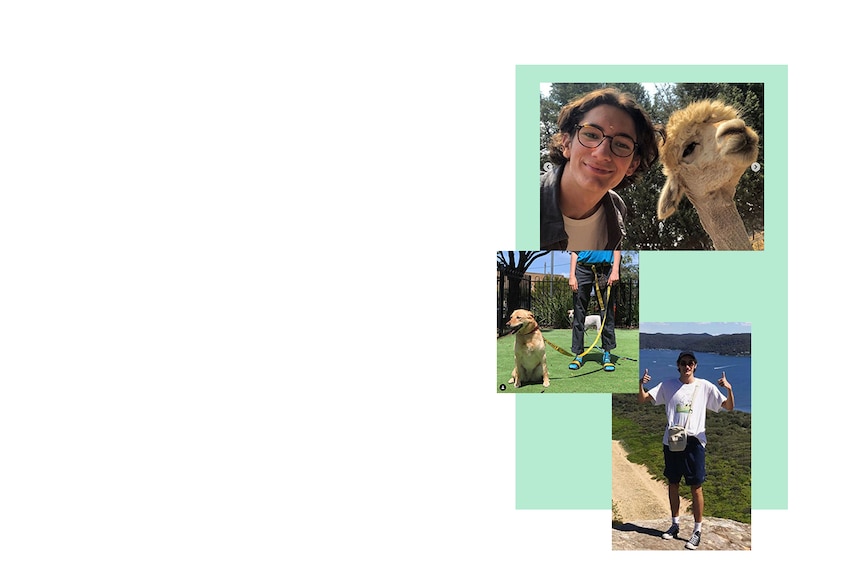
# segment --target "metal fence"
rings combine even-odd
[[[504,324],[508,321],[510,313],[517,309],[532,309],[532,284],[531,277],[508,273],[503,266],[497,265],[498,279],[497,320],[498,337],[503,333]]]
[[[532,311],[542,328],[571,328],[571,321],[567,311],[574,308],[573,294],[566,278],[562,276],[545,276],[537,279],[529,275],[522,276],[509,273],[504,267],[498,265],[497,322],[498,336],[503,334],[505,325],[512,311],[519,309],[526,309]],[[637,279],[627,278],[615,284],[616,299],[613,312],[616,326],[624,328],[636,328],[639,324],[639,283]],[[599,313],[598,300],[592,292],[587,314]]]

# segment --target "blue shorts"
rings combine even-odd
[[[681,452],[671,452],[666,444],[663,449],[665,465],[664,475],[671,484],[678,484],[683,476],[687,486],[699,486],[706,480],[705,459],[705,449],[697,438],[689,435],[686,449]]]

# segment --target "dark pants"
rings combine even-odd
[[[604,311],[600,313],[604,321],[604,326],[601,337],[602,347],[606,352],[616,348],[614,325],[614,303],[616,299],[617,285],[612,286],[608,297],[606,280],[612,269],[611,264],[603,264],[594,266],[601,277],[603,273],[605,280],[602,287],[596,285],[596,278],[591,266],[577,265],[575,273],[578,284],[578,291],[573,294],[572,352],[579,356],[584,350],[584,323],[593,288],[600,293],[604,307]]]

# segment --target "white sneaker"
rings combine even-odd
[[[699,544],[701,540],[701,531],[695,531],[692,535],[688,542],[685,544],[685,548],[691,550],[695,550]]]

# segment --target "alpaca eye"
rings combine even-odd
[[[685,157],[689,156],[694,150],[697,145],[697,143],[695,142],[691,142],[684,150],[682,156]]]

